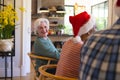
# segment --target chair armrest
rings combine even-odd
[[[58,66],[55,64],[56,65],[52,64],[54,65],[51,64],[49,65],[44,65],[39,68],[39,72],[40,72],[42,77],[45,76],[43,77],[51,78],[57,80],[78,80],[78,79],[66,77],[54,75],[50,73],[46,72],[46,69],[55,68]]]
[[[30,52],[29,54],[28,52],[29,59],[30,57],[31,64],[33,68],[34,72],[34,78],[36,78],[37,70],[36,72],[35,65],[36,67],[35,59],[46,60],[47,62],[46,66],[47,65],[49,65],[51,61],[57,61],[57,59],[47,57],[35,55],[34,53]]]
[[[45,60],[57,61],[57,59],[47,57],[35,55],[34,53],[28,53],[29,56],[33,58]]]

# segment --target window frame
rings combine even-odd
[[[96,22],[97,30],[103,30],[107,28],[108,20],[108,1],[104,1],[104,2],[99,3],[91,6],[91,14],[96,18]],[[98,11],[97,18],[94,14],[95,13],[96,15],[97,12],[95,12],[93,11],[96,6],[97,9],[95,10],[99,10]],[[101,17],[101,12],[100,8],[101,10],[100,6],[103,5],[103,12],[102,10],[103,15],[102,16],[104,17]],[[107,11],[106,12],[106,10],[107,10]]]

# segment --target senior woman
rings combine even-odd
[[[39,18],[41,19],[38,19],[34,22],[35,32],[37,36],[37,37],[34,43],[34,53],[37,55],[49,57],[57,59],[59,59],[60,54],[59,53],[57,49],[55,47],[52,42],[48,37],[47,34],[48,36],[49,27],[49,23],[48,19],[44,18]],[[39,76],[38,68],[42,65],[48,64],[47,63],[47,61],[43,60],[36,60],[36,67],[35,67],[38,74],[36,75]]]

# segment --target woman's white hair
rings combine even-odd
[[[36,20],[35,19],[34,26],[34,34],[38,33],[37,32],[37,30],[39,26],[42,22],[46,23],[46,26],[49,30],[49,20],[45,18],[40,18]]]

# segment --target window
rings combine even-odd
[[[69,16],[73,16],[74,14],[74,7],[69,5],[65,5],[65,8],[66,12],[64,18],[64,23],[66,27],[65,29],[65,33],[68,34],[72,35],[73,34],[72,27],[72,26],[69,21]]]
[[[66,27],[65,29],[65,33],[68,34],[72,35],[73,33],[72,26],[70,22],[69,21],[69,16],[73,16],[85,10],[82,8],[85,6],[78,6],[78,11],[75,11],[74,6],[75,5],[65,5],[65,8],[66,12],[64,18],[64,23]]]
[[[64,0],[64,1],[65,5],[64,3],[66,13],[65,14],[64,19],[64,23],[66,27],[64,31],[65,31],[66,34],[68,34],[72,35],[73,33],[72,26],[70,22],[69,21],[69,16],[73,16],[85,10],[82,8],[85,6],[80,6],[80,4],[84,4],[80,1],[78,0]],[[76,2],[78,6],[78,10],[75,10],[74,5],[75,7]]]
[[[103,2],[99,4],[94,5],[91,7],[92,11],[92,15],[96,18],[96,22],[97,30],[101,30],[105,29],[107,25],[108,13],[108,1],[104,1],[106,2]]]
[[[77,14],[83,11],[85,11],[85,8],[88,13],[90,12],[96,19],[96,22],[97,30],[101,30],[105,29],[107,25],[108,13],[108,1],[106,0],[99,0],[91,1],[93,0],[90,1],[86,0],[82,1],[76,0],[65,0],[64,4],[66,12],[64,18],[64,23],[66,27],[65,32],[67,34],[73,34],[71,22],[70,24],[69,20],[69,16],[72,16]],[[78,6],[78,12],[75,11],[74,7],[77,2]],[[83,5],[88,5],[84,7]]]

